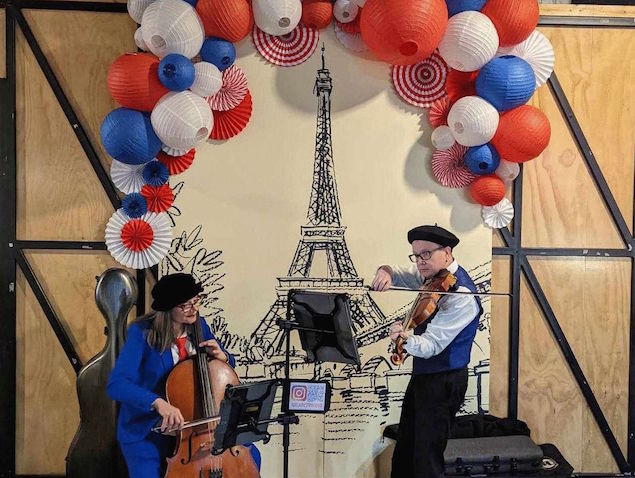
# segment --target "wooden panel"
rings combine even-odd
[[[502,417],[507,416],[508,397],[509,345],[509,339],[510,299],[503,297],[494,297],[491,301],[490,346],[490,382],[489,401],[491,414]],[[510,292],[510,283],[511,261],[509,257],[503,256],[494,256],[492,260],[492,291],[497,292]]]
[[[66,471],[64,459],[79,422],[79,410],[75,387],[75,373],[23,275],[18,271],[16,291],[17,304],[16,319],[17,323],[16,412],[16,474],[62,474]]]
[[[0,78],[6,78],[6,9],[2,8],[0,11]]]
[[[588,5],[540,4],[540,15],[547,15],[581,16],[622,17],[635,17],[635,7],[631,6],[605,5]]]

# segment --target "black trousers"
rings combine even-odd
[[[468,375],[467,368],[454,371],[412,376],[405,393],[400,420],[397,441],[392,460],[391,478],[438,478],[444,476],[444,460],[443,456],[452,423],[464,399],[467,388]]]

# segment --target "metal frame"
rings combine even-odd
[[[511,265],[510,342],[508,415],[516,418],[518,411],[518,360],[521,274],[525,278],[565,358],[622,473],[628,473],[635,463],[635,241],[614,199],[555,74],[549,79],[549,85],[625,245],[622,249],[523,248],[521,239],[522,207],[522,172],[515,182],[513,199],[516,215],[511,232],[507,227],[500,231],[506,246],[493,248],[493,255],[511,257]],[[2,410],[0,444],[4,450],[15,450],[16,374],[16,266],[20,267],[75,370],[81,369],[81,362],[55,312],[31,268],[24,251],[29,250],[106,250],[105,243],[86,241],[58,241],[16,240],[16,66],[15,25],[19,26],[64,112],[113,207],[120,207],[120,199],[96,152],[22,13],[22,8],[122,13],[127,12],[125,3],[42,0],[0,0],[0,5],[6,8],[6,50],[7,78],[0,81],[0,200],[4,207],[0,208],[0,241],[4,253],[0,255],[0,358],[0,406]],[[529,256],[630,257],[632,266],[631,285],[628,452],[625,458],[586,379],[530,264]],[[539,24],[544,26],[630,28],[635,27],[635,18],[541,16]],[[0,455],[0,478],[15,476],[15,452]],[[138,310],[145,310],[145,271],[138,271],[139,295]],[[156,278],[157,271],[155,267],[150,273]]]

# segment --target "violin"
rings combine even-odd
[[[227,386],[239,384],[238,376],[230,365],[220,360],[209,360],[205,348],[201,348],[196,355],[177,364],[169,374],[166,384],[166,400],[180,410],[186,422],[185,426],[177,432],[177,442],[175,454],[167,460],[168,464],[165,478],[259,478],[260,474],[248,448],[241,445],[224,450],[221,454],[213,454],[214,434],[218,421],[212,419],[219,416],[219,408]],[[194,325],[194,339],[196,345],[204,340],[200,323],[202,319],[198,317]]]
[[[421,288],[422,292],[418,294],[409,312],[402,323],[404,331],[416,328],[430,318],[436,310],[439,300],[442,296],[441,292],[448,292],[456,284],[457,278],[447,270],[443,269],[433,278],[424,284]],[[391,357],[391,362],[398,366],[402,364],[405,358],[405,354],[404,345],[405,341],[402,337],[398,337],[395,343],[393,353]]]

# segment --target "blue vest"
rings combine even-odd
[[[413,357],[413,375],[437,373],[465,368],[469,363],[472,344],[475,337],[479,322],[479,319],[483,312],[483,309],[479,298],[475,296],[479,309],[477,315],[473,319],[455,338],[441,353],[428,359],[417,357]],[[454,274],[457,280],[454,289],[461,286],[467,288],[472,292],[476,292],[476,286],[466,271],[460,266]],[[428,324],[435,318],[436,311],[429,319],[415,329],[414,333],[419,336],[426,331]]]

